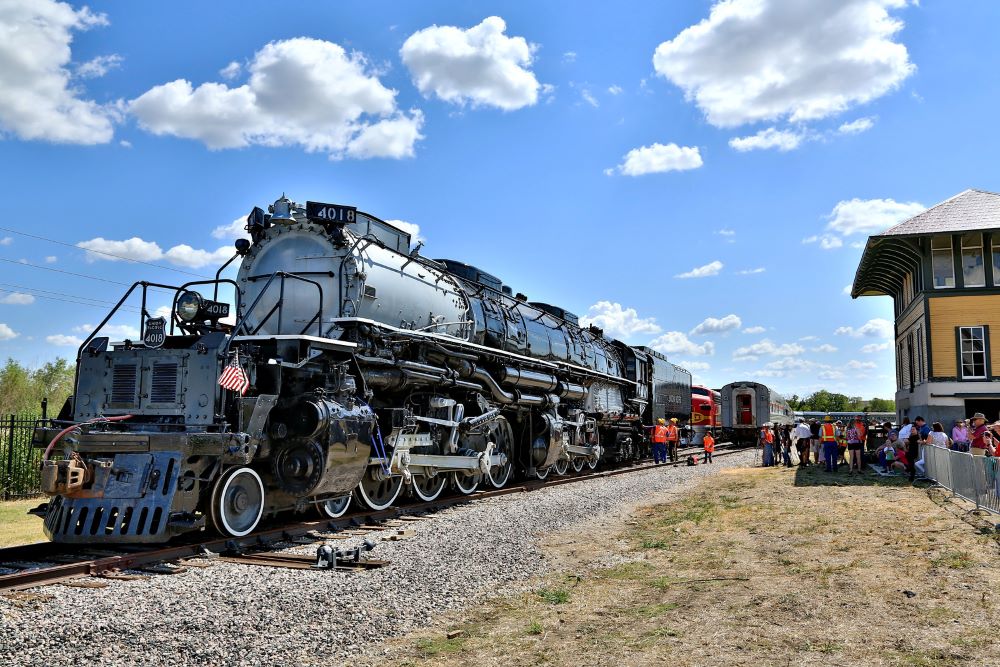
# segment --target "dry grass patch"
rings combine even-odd
[[[1000,628],[1000,613],[994,597],[1000,589],[997,541],[929,499],[927,492],[896,480],[826,475],[814,470],[749,469],[719,472],[679,500],[639,510],[606,538],[609,545],[625,541],[622,564],[595,568],[592,558],[603,554],[582,550],[572,574],[540,579],[536,591],[485,606],[458,624],[463,640],[443,640],[441,628],[399,641],[387,664],[454,666],[469,664],[515,666],[526,665],[866,665],[917,666],[1000,665],[991,629]]]
[[[37,498],[33,500],[0,502],[0,547],[17,545],[43,541],[46,539],[42,529],[42,520],[35,516],[26,514],[28,510],[39,505],[42,500]]]

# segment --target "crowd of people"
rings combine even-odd
[[[878,425],[868,423],[862,415],[846,422],[835,421],[829,416],[822,421],[800,419],[796,426],[788,425],[766,424],[760,429],[759,442],[764,466],[782,465],[792,467],[792,451],[796,452],[799,466],[822,465],[826,472],[836,473],[841,465],[847,465],[850,474],[862,473],[865,462],[865,448],[870,430]],[[920,452],[920,445],[934,445],[979,456],[1000,456],[1000,420],[988,425],[984,413],[976,413],[970,420],[956,419],[949,433],[941,422],[927,423],[923,417],[917,416],[912,422],[906,417],[898,428],[887,422],[880,426],[886,438],[872,451],[872,457],[884,473],[895,471],[907,474],[912,482],[923,467]]]

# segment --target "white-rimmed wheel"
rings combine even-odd
[[[403,478],[400,476],[384,476],[379,468],[370,466],[368,470],[355,490],[355,497],[366,507],[376,511],[380,511],[389,508],[401,493]]]
[[[321,516],[328,518],[334,519],[342,517],[348,510],[351,502],[352,496],[349,494],[344,496],[339,497],[320,502],[317,506]]]
[[[506,459],[505,463],[488,467],[487,478],[494,488],[501,488],[506,485],[510,478],[513,470],[512,454],[514,438],[512,429],[505,417],[499,417],[491,424],[489,438],[494,444],[494,453],[502,456]]]
[[[242,537],[252,532],[260,521],[264,507],[264,486],[257,472],[246,466],[227,471],[217,480],[213,491],[210,512],[212,522],[217,531],[225,536]]]
[[[566,475],[568,471],[569,465],[569,459],[562,458],[557,461],[552,467],[555,473],[560,476]]]
[[[469,475],[459,472],[453,472],[452,477],[455,488],[461,493],[465,495],[470,495],[476,491],[483,477],[482,473],[477,473]]]
[[[412,490],[415,496],[421,500],[427,502],[434,500],[440,495],[445,487],[447,480],[447,474],[435,474],[430,476],[424,475],[413,475],[412,480]]]
[[[537,479],[541,480],[545,480],[548,476],[552,468],[548,468],[543,469],[535,468],[535,475]]]
[[[581,457],[577,457],[571,460],[571,465],[574,472],[579,473],[584,469],[585,459]]]
[[[596,456],[592,458],[587,458],[586,463],[590,470],[594,470],[598,467],[599,460]]]

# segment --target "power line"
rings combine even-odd
[[[128,283],[113,280],[85,274],[77,273],[55,268],[33,264],[25,261],[17,261],[4,258],[0,258],[0,262],[4,262],[19,266],[23,266],[66,274],[98,281],[130,287]]]
[[[115,305],[107,302],[101,303],[96,303],[76,300],[72,298],[63,298],[62,296],[51,296],[43,294],[29,294],[26,292],[22,292],[4,288],[0,288],[0,293],[21,294],[26,294],[33,297],[73,304],[88,306],[94,308],[108,308]],[[122,305],[119,309],[135,313],[141,313],[141,309],[131,306]],[[73,295],[63,295],[67,297],[71,297]]]
[[[0,292],[4,292],[13,294],[18,293],[29,295],[34,297],[45,298],[95,307],[102,307],[107,308],[115,306],[117,302],[90,297],[77,295],[7,283],[0,283]],[[138,308],[128,305],[123,305],[122,308],[139,312]]]
[[[104,251],[90,249],[66,242],[58,240],[27,233],[19,230],[4,227],[0,227],[0,231],[8,232],[35,239],[53,243],[72,248],[102,255],[118,259],[176,272],[196,277],[205,278],[210,277],[203,274],[199,274],[168,266],[136,259]]]

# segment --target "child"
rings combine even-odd
[[[715,441],[711,433],[706,433],[703,438],[704,454],[704,463],[708,464],[712,463],[712,454],[714,453],[715,445]]]

